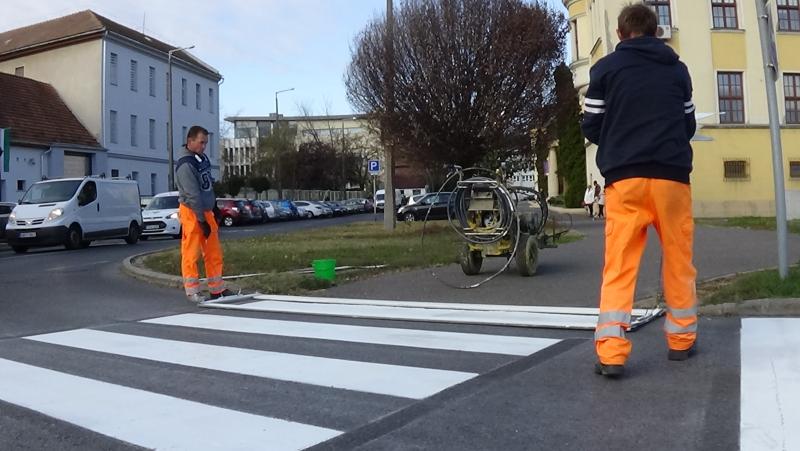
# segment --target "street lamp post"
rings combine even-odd
[[[282,199],[281,173],[280,169],[281,159],[281,151],[279,150],[276,156],[276,183],[278,187],[279,195]],[[292,88],[281,90],[275,92],[275,125],[273,133],[277,132],[278,127],[279,123],[279,113],[278,94],[286,92],[292,91],[296,88]]]
[[[167,79],[168,109],[168,133],[169,135],[167,143],[168,147],[168,191],[175,191],[174,176],[174,168],[173,143],[174,139],[173,132],[173,110],[172,77],[172,56],[175,52],[194,48],[194,44],[186,47],[176,48],[168,51],[168,74]]]

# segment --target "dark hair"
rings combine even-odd
[[[198,138],[196,137],[200,134],[209,135],[209,134],[208,130],[201,126],[195,125],[188,130],[187,137],[187,143],[189,139]]]
[[[618,28],[623,39],[629,38],[633,35],[656,36],[658,20],[654,11],[648,6],[641,4],[629,5],[623,8],[618,17]]]

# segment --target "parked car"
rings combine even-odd
[[[328,217],[332,217],[334,214],[333,209],[326,204],[325,202],[319,201],[308,201],[309,203],[320,206],[322,208],[323,214],[324,216]]]
[[[427,194],[417,203],[412,205],[408,205],[398,208],[397,215],[398,220],[411,221],[421,220],[425,219],[427,214],[427,219],[431,220],[442,219],[447,219],[448,215],[447,210],[451,197],[451,192],[443,192],[438,194],[434,193]],[[427,212],[430,207],[430,213]]]
[[[333,212],[333,216],[340,216],[349,213],[348,209],[340,203],[335,201],[327,201],[322,203],[330,208]]]
[[[281,206],[273,202],[272,205],[274,209],[277,219],[282,220],[287,220],[292,219],[292,213],[290,209]]]
[[[275,201],[276,204],[285,209],[289,210],[291,215],[291,219],[296,219],[301,217],[300,213],[296,205],[290,200],[283,199]]]
[[[375,196],[375,205],[378,211],[383,211],[385,202],[385,190],[381,189],[382,190],[377,190]]]
[[[181,239],[181,224],[179,218],[179,204],[177,191],[173,191],[155,195],[142,212],[143,228],[141,239],[145,240],[152,236],[169,236],[176,239]]]
[[[140,196],[140,205],[142,210],[144,210],[149,204],[152,200],[154,196]]]
[[[137,181],[110,179],[89,176],[81,178],[68,178],[40,181],[31,185],[9,216],[6,231],[6,237],[13,250],[19,253],[26,252],[31,246],[45,246],[62,244],[69,249],[88,247],[93,239],[124,238],[128,244],[138,243],[142,228],[142,218]]]
[[[245,208],[249,209],[251,213],[251,221],[255,223],[261,223],[265,222],[264,212],[260,204],[255,200],[249,200],[245,199]]]
[[[270,201],[259,200],[258,203],[261,207],[264,214],[264,222],[270,220],[274,220],[278,219],[275,207]]]
[[[326,214],[324,207],[318,204],[307,201],[295,201],[294,204],[298,209],[302,209],[304,213],[304,217],[318,217],[325,216]]]
[[[243,199],[221,198],[217,198],[217,207],[219,208],[221,217],[220,223],[224,226],[229,227],[249,222],[252,218],[252,214],[250,210],[245,208],[245,203]]]
[[[416,204],[423,198],[428,194],[418,194],[410,197],[406,205],[412,205]]]
[[[6,202],[0,202],[0,239],[5,239],[5,231],[9,216],[13,209],[16,205],[16,203]]]

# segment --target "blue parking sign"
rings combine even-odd
[[[377,175],[380,171],[380,161],[378,160],[368,160],[368,172],[373,175]]]

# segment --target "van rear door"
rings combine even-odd
[[[87,180],[79,190],[77,196],[77,212],[76,216],[80,224],[84,234],[91,234],[102,229],[102,223],[100,219],[100,204],[98,196],[98,188],[96,182],[92,180]]]

